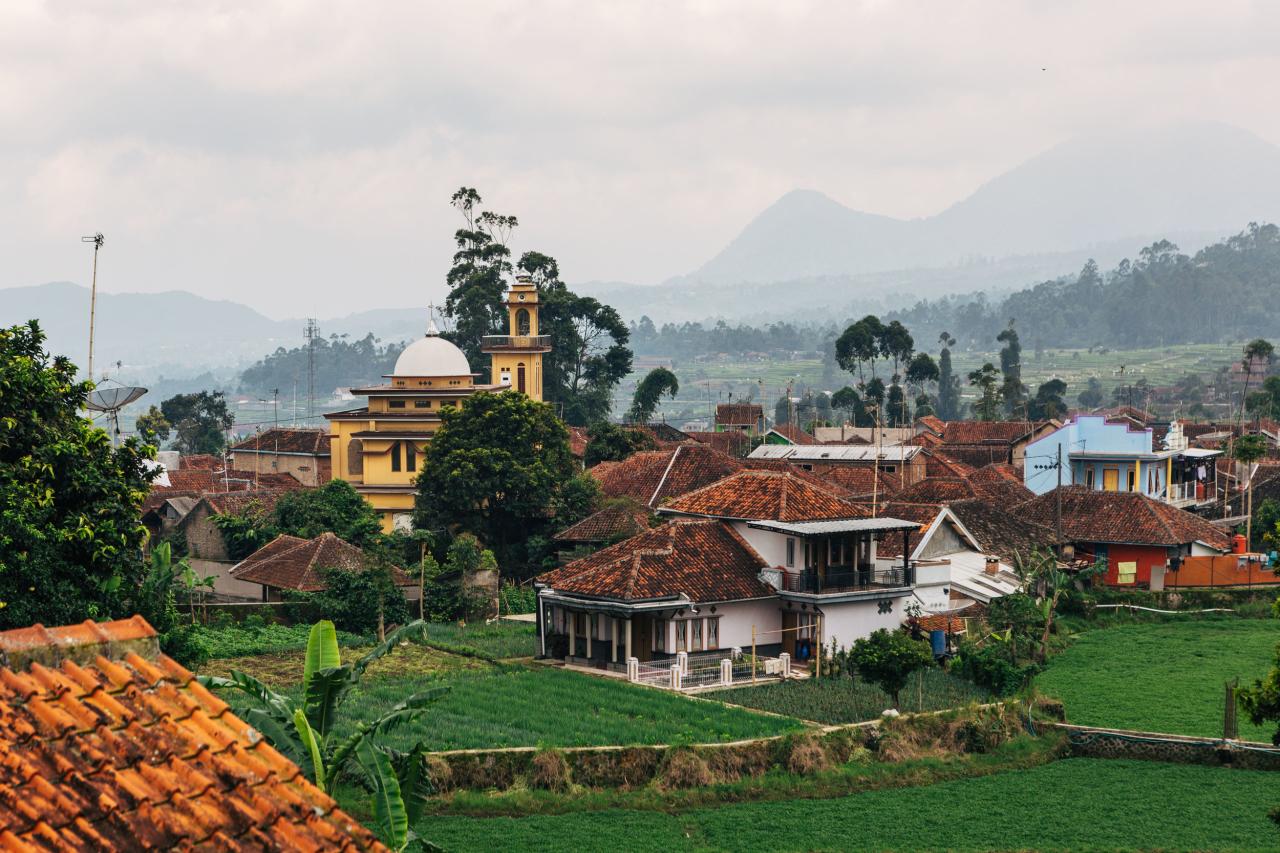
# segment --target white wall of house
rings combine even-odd
[[[733,529],[772,567],[786,567],[786,542],[789,537],[780,533],[752,528],[744,522],[732,522]],[[795,538],[795,569],[801,569],[803,561],[803,546],[801,540]]]
[[[916,584],[913,590],[914,598],[925,612],[938,612],[950,608],[950,590],[952,567],[949,561],[940,561],[933,563],[926,562],[918,564],[916,571]]]
[[[856,640],[866,637],[874,631],[882,628],[892,630],[897,628],[905,618],[905,606],[911,599],[907,597],[891,598],[891,609],[886,613],[880,613],[879,600],[822,604],[821,608],[823,613],[823,635],[824,647],[828,648],[833,638],[838,647],[848,647]]]

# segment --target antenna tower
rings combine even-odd
[[[309,422],[314,414],[314,379],[315,369],[314,342],[319,333],[318,324],[316,318],[307,318],[304,330],[304,336],[307,342],[308,360],[307,405],[307,416]]]
[[[96,274],[98,253],[104,242],[104,235],[100,231],[91,236],[82,236],[82,242],[94,244],[93,269],[91,283],[91,297],[88,354],[88,379],[93,382],[93,366],[96,305]]]

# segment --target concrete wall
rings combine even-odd
[[[882,628],[892,630],[897,628],[905,618],[905,606],[911,598],[905,597],[821,605],[824,616],[823,625],[823,641],[827,647],[834,638],[838,647],[848,647],[856,640],[868,636],[874,631]],[[881,600],[890,602],[890,609],[884,613],[879,612]]]
[[[331,464],[329,456],[316,456],[304,454],[273,454],[268,445],[264,445],[261,452],[239,451],[231,453],[231,470],[250,475],[254,473],[290,473],[305,486],[312,487],[322,485],[330,479]]]
[[[1026,457],[1033,457],[1024,465],[1024,483],[1033,493],[1043,494],[1053,489],[1057,483],[1056,469],[1042,467],[1056,460],[1059,448],[1064,462],[1063,485],[1085,484],[1085,467],[1095,468],[1095,488],[1102,489],[1104,467],[1126,467],[1117,461],[1085,460],[1069,460],[1073,451],[1104,452],[1122,455],[1154,452],[1152,430],[1135,430],[1125,423],[1107,423],[1105,417],[1082,415],[1074,418],[1061,428],[1029,443],[1026,448]],[[1163,461],[1149,463],[1160,471],[1156,489],[1162,491],[1167,464]],[[1120,474],[1119,490],[1127,490],[1129,464]],[[1144,491],[1147,486],[1147,464],[1143,464],[1143,471],[1137,489]]]
[[[745,522],[732,522],[733,529],[772,567],[786,567],[786,541],[789,537],[779,533],[749,527]],[[803,544],[799,538],[795,538],[795,570],[803,569]]]

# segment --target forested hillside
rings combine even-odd
[[[354,342],[336,334],[328,339],[316,338],[314,345],[315,373],[315,391],[318,396],[326,396],[338,387],[348,387],[358,383],[377,384],[381,376],[390,373],[406,342],[381,343],[370,333]],[[240,391],[255,393],[268,393],[273,389],[285,390],[293,387],[295,380],[304,391],[308,375],[308,348],[302,346],[288,349],[282,347],[249,367],[240,376]]]
[[[1243,340],[1280,334],[1280,227],[1254,224],[1241,233],[1187,257],[1166,240],[1143,249],[1136,261],[1124,261],[1105,275],[1090,261],[1077,276],[1045,282],[996,300],[978,294],[922,302],[910,309],[888,314],[886,319],[899,319],[925,340],[947,330],[964,345],[987,342],[1014,318],[1024,341],[1035,347],[1136,347]]]

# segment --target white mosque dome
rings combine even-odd
[[[397,359],[392,375],[398,377],[453,377],[470,375],[472,372],[465,355],[457,346],[436,334],[429,333],[426,337],[417,340],[407,346]]]

